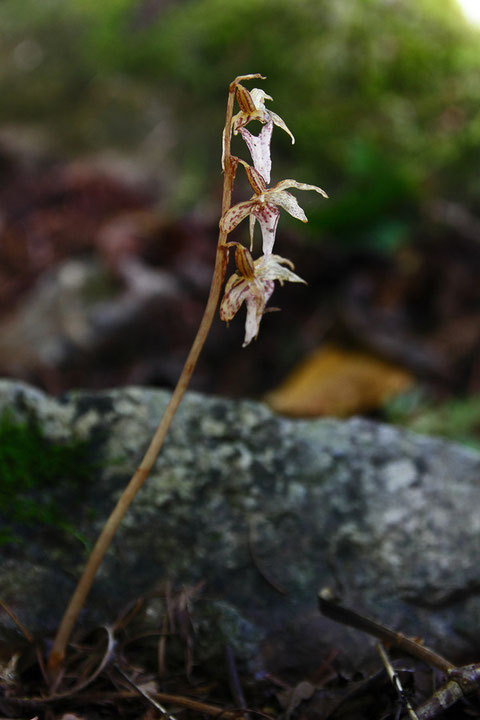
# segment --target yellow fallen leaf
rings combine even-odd
[[[346,417],[371,411],[381,406],[387,398],[404,391],[414,383],[414,377],[398,366],[363,352],[352,352],[329,345],[314,351],[303,360],[279,386],[264,397],[272,409],[282,414],[299,417],[307,417],[325,415],[340,417]]]

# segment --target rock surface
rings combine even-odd
[[[455,661],[478,660],[480,644],[480,453],[361,419],[294,421],[277,416],[260,403],[207,397],[191,393],[185,397],[154,470],[132,505],[100,570],[79,624],[86,626],[112,620],[130,601],[159,587],[167,578],[175,588],[203,583],[194,615],[197,633],[196,656],[216,656],[225,640],[254,668],[276,672],[294,669],[302,676],[334,648],[355,667],[371,658],[373,643],[364,636],[319,616],[316,606],[317,590],[328,585],[341,592],[344,602],[405,633],[425,637],[425,642]],[[96,393],[77,391],[56,400],[21,382],[0,381],[0,412],[9,407],[19,419],[37,418],[48,438],[57,443],[73,436],[89,440],[95,470],[90,482],[75,492],[66,484],[59,491],[66,518],[78,523],[79,529],[92,543],[146,447],[168,401],[167,392],[132,387]],[[0,547],[1,597],[35,635],[53,633],[86,558],[80,542],[40,529],[23,544]],[[0,614],[0,640],[14,635],[17,629],[5,614]]]

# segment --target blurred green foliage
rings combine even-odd
[[[470,446],[480,450],[480,396],[476,395],[459,398],[451,398],[442,402],[434,401],[419,389],[398,396],[390,401],[384,409],[387,420],[392,423],[403,426],[414,432],[441,437]]]
[[[261,85],[276,99],[273,108],[283,117],[296,136],[297,146],[292,150],[287,137],[277,132],[274,148],[274,181],[286,176],[325,187],[332,200],[320,204],[307,200],[311,237],[331,234],[347,242],[362,242],[388,251],[406,239],[424,204],[439,195],[471,204],[479,197],[478,151],[480,144],[480,33],[468,26],[454,0],[231,0],[101,0],[21,0],[4,0],[0,6],[0,86],[3,120],[47,122],[58,136],[82,149],[110,145],[131,147],[156,138],[160,169],[173,206],[180,210],[211,203],[218,202],[220,142],[228,83],[239,73],[260,72],[269,78]]]
[[[92,463],[88,459],[88,447],[85,442],[72,440],[63,444],[55,445],[46,440],[37,424],[17,421],[11,413],[5,412],[0,417],[0,545],[19,542],[19,529],[48,527],[62,530],[86,544],[85,540],[67,519],[70,514],[80,515],[79,509],[62,507],[58,491],[67,483],[85,483],[92,470]]]

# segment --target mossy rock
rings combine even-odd
[[[92,469],[88,441],[71,438],[61,443],[53,442],[45,436],[36,418],[20,422],[8,408],[0,414],[0,545],[23,543],[46,529],[59,531],[59,539],[64,539],[65,535],[79,537],[74,518],[69,519],[69,513],[62,504],[62,487],[67,484],[79,491]]]
[[[479,544],[480,454],[464,447],[362,419],[294,421],[274,414],[264,405],[246,400],[236,401],[188,393],[182,402],[158,460],[123,521],[105,557],[77,625],[77,631],[113,621],[139,596],[158,597],[159,588],[202,588],[194,605],[195,659],[218,654],[224,642],[235,648],[235,653],[259,669],[277,673],[289,666],[313,667],[334,648],[340,648],[364,669],[364,658],[378,660],[374,649],[364,638],[319,616],[315,601],[319,587],[327,585],[343,591],[349,604],[409,635],[419,635],[454,662],[478,660],[479,624],[471,621],[480,615],[478,548]],[[21,383],[0,381],[0,409],[9,407],[24,430],[36,418],[41,431],[35,442],[56,446],[86,442],[83,469],[94,466],[86,479],[80,475],[73,483],[66,472],[48,489],[68,520],[93,543],[144,452],[169,400],[168,392],[143,388],[122,388],[97,393],[77,391],[57,400]],[[66,543],[66,529],[44,525],[20,528],[25,542],[0,546],[1,598],[35,637],[54,633],[86,560],[84,548],[74,536]],[[20,631],[6,614],[0,614],[0,641]],[[160,613],[148,614],[149,632],[162,628]]]

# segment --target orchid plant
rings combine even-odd
[[[271,171],[271,140],[274,125],[285,131],[294,143],[294,137],[283,120],[264,105],[273,99],[258,87],[248,91],[241,83],[249,80],[265,78],[257,73],[237,77],[229,86],[225,127],[223,133],[222,167],[224,172],[222,207],[215,265],[210,291],[203,317],[182,371],[163,417],[140,464],[124,490],[106,523],[90,555],[57,631],[48,660],[47,670],[54,690],[61,679],[67,645],[76,620],[90,589],[99,566],[121,521],[134,497],[147,478],[163,444],[166,435],[190,380],[214,317],[224,282],[230,249],[235,248],[236,271],[227,281],[223,298],[220,305],[220,318],[228,323],[245,302],[247,312],[245,328],[244,347],[257,337],[266,306],[274,290],[275,282],[304,282],[293,270],[293,264],[287,259],[272,253],[281,208],[303,222],[308,222],[304,212],[288,189],[312,190],[327,198],[326,193],[319,187],[286,179],[269,188]],[[254,194],[250,199],[231,206],[231,196],[238,165],[242,165]],[[238,242],[228,241],[228,236],[248,215],[250,231],[250,249]],[[231,137],[239,132],[251,155],[251,164],[231,154]],[[252,256],[255,224],[258,220],[262,236],[262,254],[255,261]],[[258,135],[253,135],[246,127],[251,121],[259,121],[263,127]],[[240,110],[233,115],[235,97]]]

